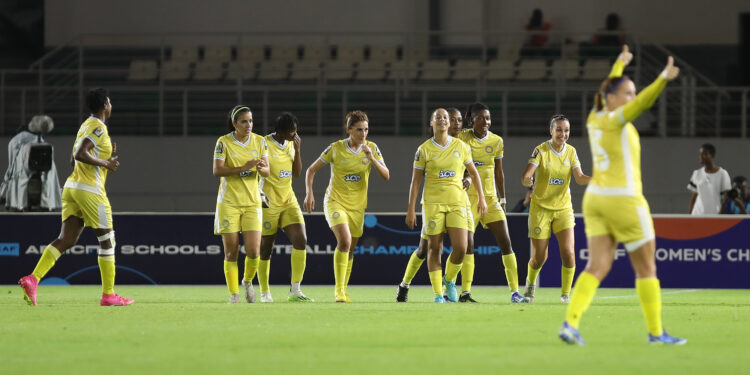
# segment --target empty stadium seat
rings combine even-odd
[[[133,60],[130,64],[128,76],[128,80],[132,80],[136,81],[141,80],[155,80],[158,76],[158,71],[157,62],[152,60]]]
[[[336,61],[343,61],[353,63],[361,62],[364,58],[364,50],[362,46],[358,45],[340,45],[337,49]]]
[[[449,61],[445,60],[433,60],[431,61],[427,61],[422,64],[420,80],[445,80],[450,77],[451,69]]]
[[[521,45],[512,43],[503,43],[497,47],[497,59],[502,60],[514,62],[518,60],[520,56]]]
[[[412,61],[408,62],[404,61],[398,61],[390,64],[390,72],[388,76],[389,79],[403,79],[416,80],[418,76],[419,72],[419,67],[420,63],[416,61]]]
[[[236,61],[228,63],[226,79],[231,80],[241,79],[250,80],[254,79],[256,76],[256,68],[257,62],[249,60],[242,61]]]
[[[380,62],[389,63],[397,60],[397,45],[374,45],[370,47],[370,52],[369,61],[376,61]]]
[[[538,80],[546,78],[548,74],[546,61],[542,59],[525,59],[521,61],[518,67],[518,74],[516,78],[519,80]]]
[[[278,62],[292,62],[298,60],[298,47],[293,45],[275,45],[271,47],[271,60]]]
[[[196,63],[195,68],[193,79],[198,80],[217,80],[221,79],[224,73],[223,68],[223,63],[218,61],[203,61]]]
[[[411,45],[405,52],[405,60],[421,62],[429,61],[429,47],[425,45]]]
[[[481,74],[481,62],[478,60],[459,60],[455,62],[454,70],[453,79],[462,80],[471,80],[479,78]]]
[[[599,81],[605,79],[608,75],[610,71],[611,67],[610,63],[608,59],[587,59],[584,64],[583,67],[582,79],[587,80],[597,80]]]
[[[204,48],[203,61],[207,61],[223,63],[229,62],[231,59],[231,46],[227,45],[214,45],[210,46],[207,46]]]
[[[268,61],[260,63],[258,70],[258,80],[283,80],[287,78],[289,73],[288,68],[288,63],[285,61]]]
[[[555,78],[576,79],[580,77],[580,68],[578,60],[568,59],[558,59],[553,62],[552,68],[552,72]]]
[[[321,63],[317,61],[299,61],[301,62],[296,62],[292,65],[291,72],[290,80],[314,80],[319,78],[320,74]]]
[[[198,46],[189,46],[183,45],[181,46],[173,46],[171,49],[171,53],[170,60],[175,61],[187,62],[190,63],[198,61]]]
[[[191,71],[190,70],[190,63],[186,61],[180,61],[170,60],[164,62],[162,72],[165,80],[186,80],[190,78]]]
[[[240,45],[237,50],[237,60],[240,61],[256,63],[265,60],[265,47],[262,45]]]
[[[385,79],[386,75],[386,66],[385,62],[377,61],[368,61],[357,64],[357,71],[356,80],[381,80]]]
[[[487,69],[487,73],[485,77],[490,80],[509,80],[515,77],[516,71],[515,63],[511,60],[507,60],[499,59],[497,60],[493,60],[488,63]]]
[[[326,79],[331,80],[351,80],[353,73],[353,63],[349,61],[345,61],[335,60],[336,61],[331,61],[325,64]]]

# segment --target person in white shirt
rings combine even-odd
[[[727,193],[731,188],[731,183],[729,175],[727,171],[715,164],[715,159],[716,149],[712,144],[705,143],[699,148],[699,160],[703,167],[693,171],[687,189],[693,192],[690,202],[689,212],[693,215],[698,215],[719,214],[721,209],[727,198]]]

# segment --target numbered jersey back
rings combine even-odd
[[[596,112],[592,111],[588,117],[587,122],[593,165],[593,175],[586,192],[599,195],[620,196],[637,196],[642,195],[642,188],[640,162],[640,142],[638,132],[632,124],[623,120],[622,107],[614,111],[608,112],[604,111]]]

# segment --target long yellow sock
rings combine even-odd
[[[110,294],[114,293],[113,286],[114,288],[115,274],[115,255],[107,255],[105,256],[99,256],[98,259],[99,268],[100,268],[102,287],[102,292],[105,294]]]
[[[579,276],[574,287],[566,313],[566,320],[570,326],[578,330],[578,328],[582,315],[589,307],[598,287],[600,282],[593,274],[586,272],[582,272]]]
[[[225,278],[230,294],[239,293],[238,276],[238,265],[236,261],[232,262],[224,260],[224,268]]]
[[[252,281],[257,271],[259,264],[260,257],[252,258],[246,255],[245,262],[244,275],[243,279],[247,281]]]
[[[347,266],[347,270],[345,279],[344,288],[347,288],[348,286],[352,271],[353,263],[353,257],[352,257],[348,259]]]
[[[457,276],[460,271],[462,267],[462,263],[456,264],[455,264],[449,259],[447,259],[446,263],[445,276],[445,280],[449,282],[455,282],[457,278]]]
[[[561,295],[569,295],[571,290],[575,272],[575,266],[570,268],[564,267],[566,266],[561,266]]]
[[[270,265],[270,260],[265,260],[261,259],[258,261],[258,265],[257,272],[259,285],[262,292],[267,292],[271,289],[269,287]]]
[[[441,295],[442,297],[442,270],[434,270],[436,271],[431,271],[429,272],[429,276],[431,284],[433,291],[436,295]]]
[[[512,254],[503,255],[502,260],[509,288],[511,292],[518,290],[518,282],[517,263],[515,253],[510,253]]]
[[[661,313],[662,307],[660,284],[659,280],[655,277],[650,278],[642,278],[636,279],[636,288],[644,315],[649,333],[655,336],[660,336],[663,334],[662,319]]]
[[[291,255],[291,283],[301,283],[304,273],[306,265],[306,249],[294,249]]]
[[[473,281],[474,271],[475,267],[474,258],[474,254],[466,254],[464,258],[463,263],[461,270],[462,286],[462,292],[470,292]]]
[[[334,267],[335,287],[338,289],[343,289],[348,268],[348,253],[341,252],[339,249],[335,249],[334,254]]]
[[[45,249],[35,268],[32,273],[36,277],[37,281],[41,281],[41,280],[55,264],[57,259],[61,256],[60,251],[52,245],[48,245]]]
[[[535,269],[531,266],[531,262],[530,261],[527,267],[527,277],[526,281],[527,285],[536,285],[537,283],[537,279],[538,275],[540,272],[542,267]]]
[[[425,259],[421,259],[417,256],[417,252],[415,251],[411,254],[403,279],[404,284],[410,284],[416,274],[423,263],[424,263]]]

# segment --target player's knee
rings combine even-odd
[[[270,260],[273,251],[272,247],[268,247],[268,248],[261,247],[260,252],[260,258],[263,260]]]
[[[351,238],[339,238],[337,242],[337,247],[340,251],[344,252],[348,252],[350,250],[352,242]]]
[[[101,247],[111,248],[114,249],[116,245],[115,236],[115,232],[114,230],[110,230],[108,231],[103,233],[99,232],[97,234],[97,238],[99,242]]]
[[[301,233],[301,235],[291,239],[292,244],[295,250],[296,249],[304,249],[306,248],[307,240],[305,235]]]

